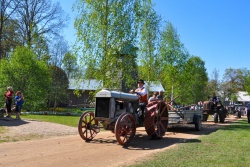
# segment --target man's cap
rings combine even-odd
[[[144,81],[145,80],[140,79],[136,82],[139,83],[145,84]]]

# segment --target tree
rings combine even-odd
[[[195,56],[193,56],[188,59],[187,63],[185,63],[184,72],[184,81],[182,85],[185,89],[186,91],[179,95],[182,96],[181,99],[186,99],[182,102],[184,102],[187,104],[197,104],[197,102],[202,101],[203,101],[206,99],[206,95],[205,90],[206,92],[206,87],[208,80],[208,79],[205,66],[205,62],[200,59],[202,58]]]
[[[243,70],[242,68],[243,76],[243,84],[244,82],[243,87],[244,87],[243,90],[247,91],[250,95],[250,70],[249,70],[245,68]]]
[[[11,51],[17,44],[18,42],[17,40],[15,41],[17,33],[17,28],[16,24],[17,20],[13,19],[16,11],[20,2],[20,0],[1,0],[0,3],[0,46],[0,59],[6,57],[7,57],[7,53]]]
[[[135,10],[139,9],[139,1],[135,0],[105,0],[95,1],[79,0],[76,4],[74,8],[77,9],[79,14],[75,21],[75,26],[77,33],[77,43],[76,51],[81,51],[80,63],[84,67],[92,68],[94,71],[90,70],[93,78],[103,81],[104,87],[112,89],[120,89],[121,81],[126,78],[126,84],[128,87],[134,83],[134,80],[130,77],[132,72],[128,72],[133,64],[133,59],[130,61],[126,61],[125,67],[123,62],[124,55],[129,59],[131,57],[123,53],[123,49],[130,45],[134,47],[127,47],[132,50],[126,51],[131,55],[135,55],[137,34],[136,12]],[[123,71],[126,70],[126,73]]]
[[[65,72],[60,68],[56,66],[53,65],[49,67],[51,75],[51,84],[50,88],[48,92],[49,97],[48,98],[48,102],[49,108],[53,103],[53,110],[55,110],[55,108],[63,104],[65,104],[65,100],[67,100],[67,92],[69,84],[68,78]]]
[[[159,67],[160,72],[159,79],[161,83],[163,83],[165,90],[170,94],[170,98],[172,99],[176,96],[182,94],[185,88],[181,86],[183,81],[183,76],[184,66],[187,61],[188,57],[189,59],[189,54],[184,47],[184,46],[181,42],[178,34],[177,31],[170,22],[167,22],[167,23],[163,30],[161,34],[160,44],[159,55],[159,59],[160,63],[158,69]],[[177,99],[182,101],[182,99],[178,98]]]
[[[55,37],[51,45],[51,49],[50,47],[51,52],[50,63],[52,65],[54,65],[58,67],[62,67],[63,62],[63,58],[66,53],[68,52],[68,47],[69,49],[67,41],[66,42],[62,36],[58,36],[56,37]]]
[[[157,81],[159,77],[159,73],[158,68],[160,63],[158,57],[157,53],[159,46],[159,42],[160,28],[161,18],[156,12],[153,8],[153,7],[150,1],[144,1],[143,0],[144,4],[140,10],[141,15],[140,30],[140,43],[138,61],[140,65],[139,76],[144,79],[150,81]]]
[[[9,59],[5,58],[0,60],[0,64],[5,66],[7,68],[1,68],[0,75],[0,92],[4,93],[6,86],[13,86],[15,92],[19,90],[22,91],[25,97],[25,103],[24,107],[28,110],[35,109],[39,107],[43,107],[46,103],[46,99],[48,90],[50,85],[50,77],[48,69],[46,63],[42,61],[37,60],[37,55],[28,48],[24,47],[17,47],[13,53],[11,54]]]
[[[223,81],[221,86],[223,90],[225,90],[229,96],[230,98],[230,95],[232,100],[233,98],[238,91],[243,91],[244,89],[244,74],[242,69],[237,69],[229,68],[225,70],[223,77]]]
[[[62,61],[63,65],[63,67],[66,73],[68,78],[72,78],[70,77],[75,78],[73,77],[77,74],[76,70],[77,72],[77,57],[69,52],[67,52],[64,56]]]
[[[60,6],[58,2],[54,4],[51,3],[51,0],[24,0],[20,2],[18,10],[18,21],[19,19],[18,25],[22,36],[23,42],[26,46],[32,47],[37,44],[35,39],[40,36],[42,36],[47,40],[51,39],[50,38],[50,37],[57,36],[61,30],[66,24],[68,17],[63,11]]]

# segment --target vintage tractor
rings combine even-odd
[[[224,107],[221,101],[216,102],[216,103],[212,101],[204,101],[203,106],[203,121],[207,121],[209,115],[213,115],[214,123],[218,123],[218,120],[220,120],[220,123],[224,123],[225,119],[227,115],[227,111]]]
[[[168,112],[167,105],[165,101],[157,100],[150,102],[146,107],[144,114],[144,122],[141,124],[139,121],[140,114],[139,99],[136,94],[125,93],[114,91],[106,90],[102,90],[96,94],[95,112],[88,111],[83,113],[80,118],[78,125],[78,131],[82,139],[86,141],[92,140],[100,131],[100,128],[104,128],[105,130],[109,130],[114,133],[117,140],[120,145],[128,144],[134,137],[136,132],[136,127],[144,126],[147,133],[150,137],[156,138],[160,138],[165,135],[166,130],[167,132],[168,120]]]

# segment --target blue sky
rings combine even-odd
[[[180,40],[191,55],[199,56],[205,62],[205,66],[209,77],[211,77],[212,73],[215,69],[219,71],[220,79],[224,75],[225,69],[230,68],[238,69],[239,68],[245,68],[249,69],[250,61],[250,49],[249,45],[250,35],[250,0],[152,0],[156,7],[154,7],[158,14],[162,16],[163,20],[170,21],[177,30],[177,32],[180,36]],[[75,15],[72,11],[71,7],[75,0],[59,0],[60,3],[64,11],[70,15],[70,21],[68,27],[64,30],[65,38],[71,45],[75,40],[74,36],[75,32],[73,25]]]

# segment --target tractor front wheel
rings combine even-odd
[[[88,141],[93,139],[99,131],[98,122],[94,117],[94,113],[92,112],[86,112],[82,114],[79,121],[78,126],[78,130],[79,134],[83,140]]]
[[[123,145],[128,143],[134,138],[136,130],[136,126],[134,117],[129,113],[124,113],[120,115],[115,124],[115,131],[114,129],[115,135],[117,140],[120,145]]]

